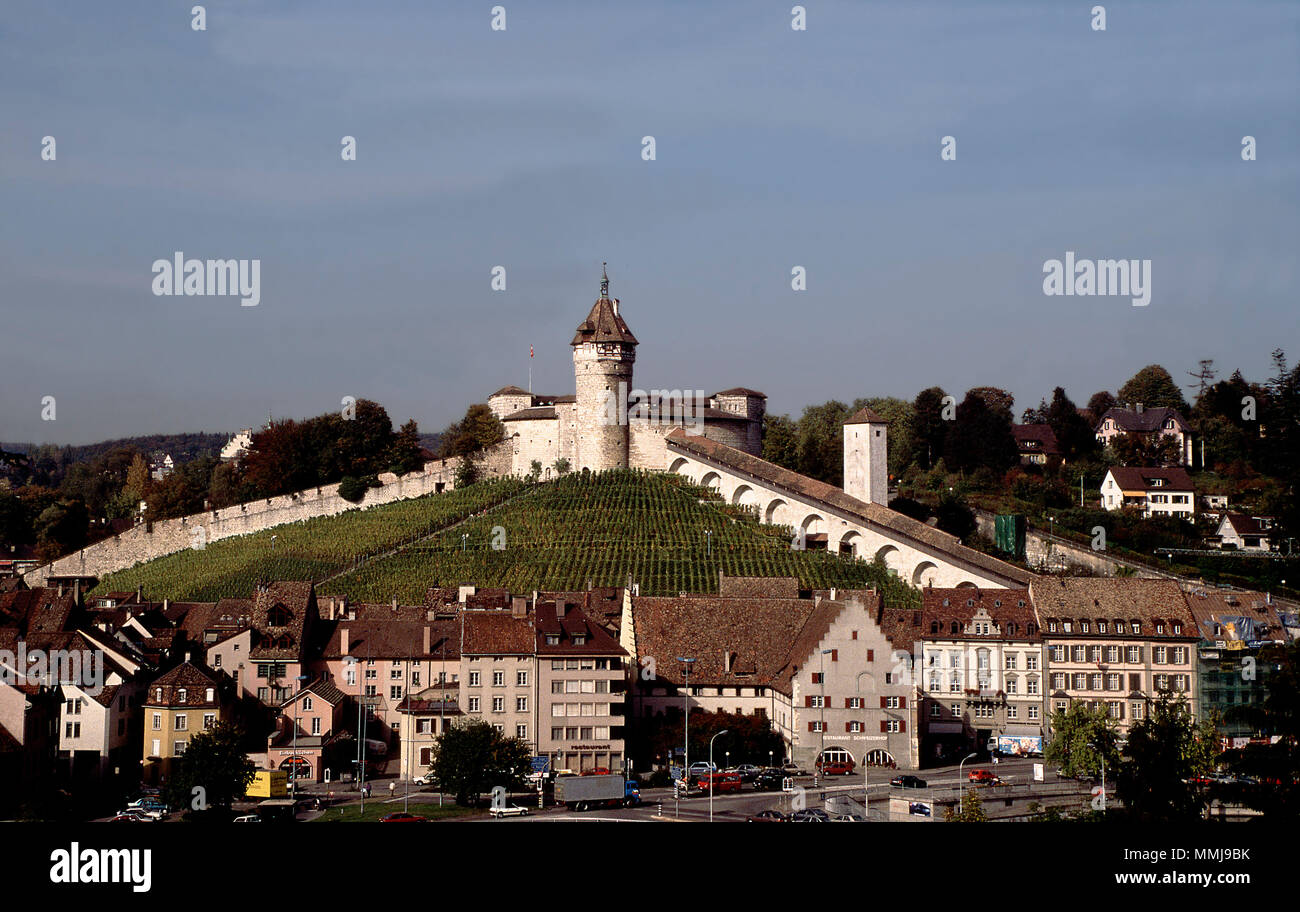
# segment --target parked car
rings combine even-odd
[[[118,814],[110,818],[108,822],[145,822],[143,818],[140,816],[129,814]]]
[[[492,817],[496,818],[526,816],[529,814],[529,809],[523,806],[515,804],[510,806],[496,807],[491,808],[489,812]]]
[[[783,789],[785,781],[788,777],[784,771],[779,769],[765,769],[754,778],[753,783],[755,789],[770,791]]]
[[[582,771],[581,775],[585,776],[598,775],[612,775],[611,771],[607,768],[603,767],[597,767]]]
[[[382,817],[380,822],[427,822],[427,818],[422,816],[401,812],[395,812]]]
[[[786,776],[793,777],[806,777],[810,775],[806,770],[793,763],[785,763],[781,769]]]
[[[412,784],[419,786],[424,786],[433,784],[434,778],[431,773],[427,773],[418,776],[412,779]]]
[[[853,814],[845,813],[831,815],[831,822],[862,822],[864,818],[859,817]]]
[[[736,791],[740,791],[743,787],[743,781],[738,773],[716,772],[700,776],[698,781],[700,788],[706,792],[722,793]]]
[[[738,773],[744,782],[752,782],[759,774],[762,770],[754,764],[741,764],[728,771]]]
[[[149,822],[161,820],[165,815],[163,811],[156,809],[146,809],[138,807],[129,807],[118,812],[117,816],[130,816],[140,821]]]
[[[260,816],[256,814],[248,814],[236,817],[232,822],[238,823],[263,822]]]
[[[890,785],[894,787],[907,789],[912,788],[912,789],[927,788],[927,782],[919,777],[912,775],[903,775],[892,778]]]
[[[989,769],[973,769],[968,772],[968,782],[978,784],[996,784],[1000,783],[1000,779]]]
[[[854,761],[850,760],[846,761],[833,761],[822,763],[818,762],[818,768],[822,775],[849,775],[853,772],[855,765]]]
[[[718,771],[716,765],[706,761],[698,761],[691,764],[688,771],[691,776],[699,776]]]
[[[761,811],[746,818],[747,822],[789,822],[789,818],[780,811],[770,809]]]
[[[804,809],[793,813],[789,818],[790,822],[830,822],[831,819],[828,813],[819,809]]]

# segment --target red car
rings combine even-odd
[[[853,772],[855,765],[854,761],[851,760],[847,761],[831,761],[824,764],[819,764],[818,767],[823,775],[849,775]]]
[[[728,773],[721,772],[703,775],[699,777],[698,784],[705,792],[714,791],[719,794],[731,791],[742,791],[744,782],[738,773]]]
[[[381,818],[380,822],[427,822],[427,817],[400,812],[395,812]]]
[[[999,784],[1000,780],[991,770],[985,769],[975,769],[968,772],[968,782],[979,784],[988,784],[992,785]]]
[[[584,770],[581,774],[582,776],[605,775],[611,775],[611,771],[607,768],[601,767],[597,767],[588,770]]]

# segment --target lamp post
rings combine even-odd
[[[869,823],[869,793],[868,774],[867,751],[866,747],[867,741],[867,704],[864,700],[862,706],[864,714],[864,749],[862,759],[864,774],[864,815]],[[870,677],[874,683],[874,677],[870,671],[860,671],[857,675],[855,681],[855,692],[861,694],[860,685],[861,680],[864,675]]]
[[[684,752],[683,777],[687,790],[689,790],[689,699],[690,695],[689,680],[690,667],[697,659],[689,657],[678,657],[676,660],[685,664],[685,677],[684,710],[685,714],[684,725]]]
[[[819,660],[820,664],[819,681],[821,693],[819,700],[819,730],[820,742],[819,751],[816,768],[815,784],[820,782],[824,761],[825,729],[824,711],[825,707],[825,675],[824,666],[825,656],[834,651],[830,649],[821,649]]]
[[[717,786],[717,777],[710,778],[709,799],[709,821],[713,823],[713,799]],[[728,729],[717,732],[710,740],[709,745],[709,761],[712,772],[713,762],[713,744],[717,737],[728,733]]]
[[[964,791],[965,781],[962,777],[962,768],[965,762],[976,757],[977,753],[969,753],[959,764],[959,805],[958,812],[962,810],[964,803]]]
[[[711,530],[705,530],[706,540],[706,556],[711,557],[711,538],[712,534]]]
[[[296,781],[298,777],[298,757],[296,747],[296,742],[298,727],[298,707],[302,690],[302,682],[307,679],[307,675],[300,674],[295,677],[299,684],[297,693],[294,699],[293,738],[291,757],[291,797],[296,799]]]
[[[360,674],[357,678],[359,691],[358,698],[358,745],[357,760],[358,776],[363,776],[363,756],[364,746],[363,723],[363,703],[361,699],[363,692]],[[343,657],[345,664],[352,667],[354,671],[359,671],[359,661],[356,657],[349,655]],[[361,787],[361,809],[364,814],[364,789]]]

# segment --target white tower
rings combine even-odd
[[[631,384],[637,341],[619,312],[619,300],[608,296],[608,276],[602,271],[600,295],[572,340],[576,391],[576,471],[586,468],[596,471],[612,468],[627,468],[629,464],[630,430],[627,421],[627,399]]]
[[[887,421],[865,406],[844,423],[843,490],[859,500],[888,506]]]

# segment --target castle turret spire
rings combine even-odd
[[[609,281],[606,269],[607,263],[602,261],[602,275],[600,291],[600,296],[603,298],[608,297],[608,291]]]

